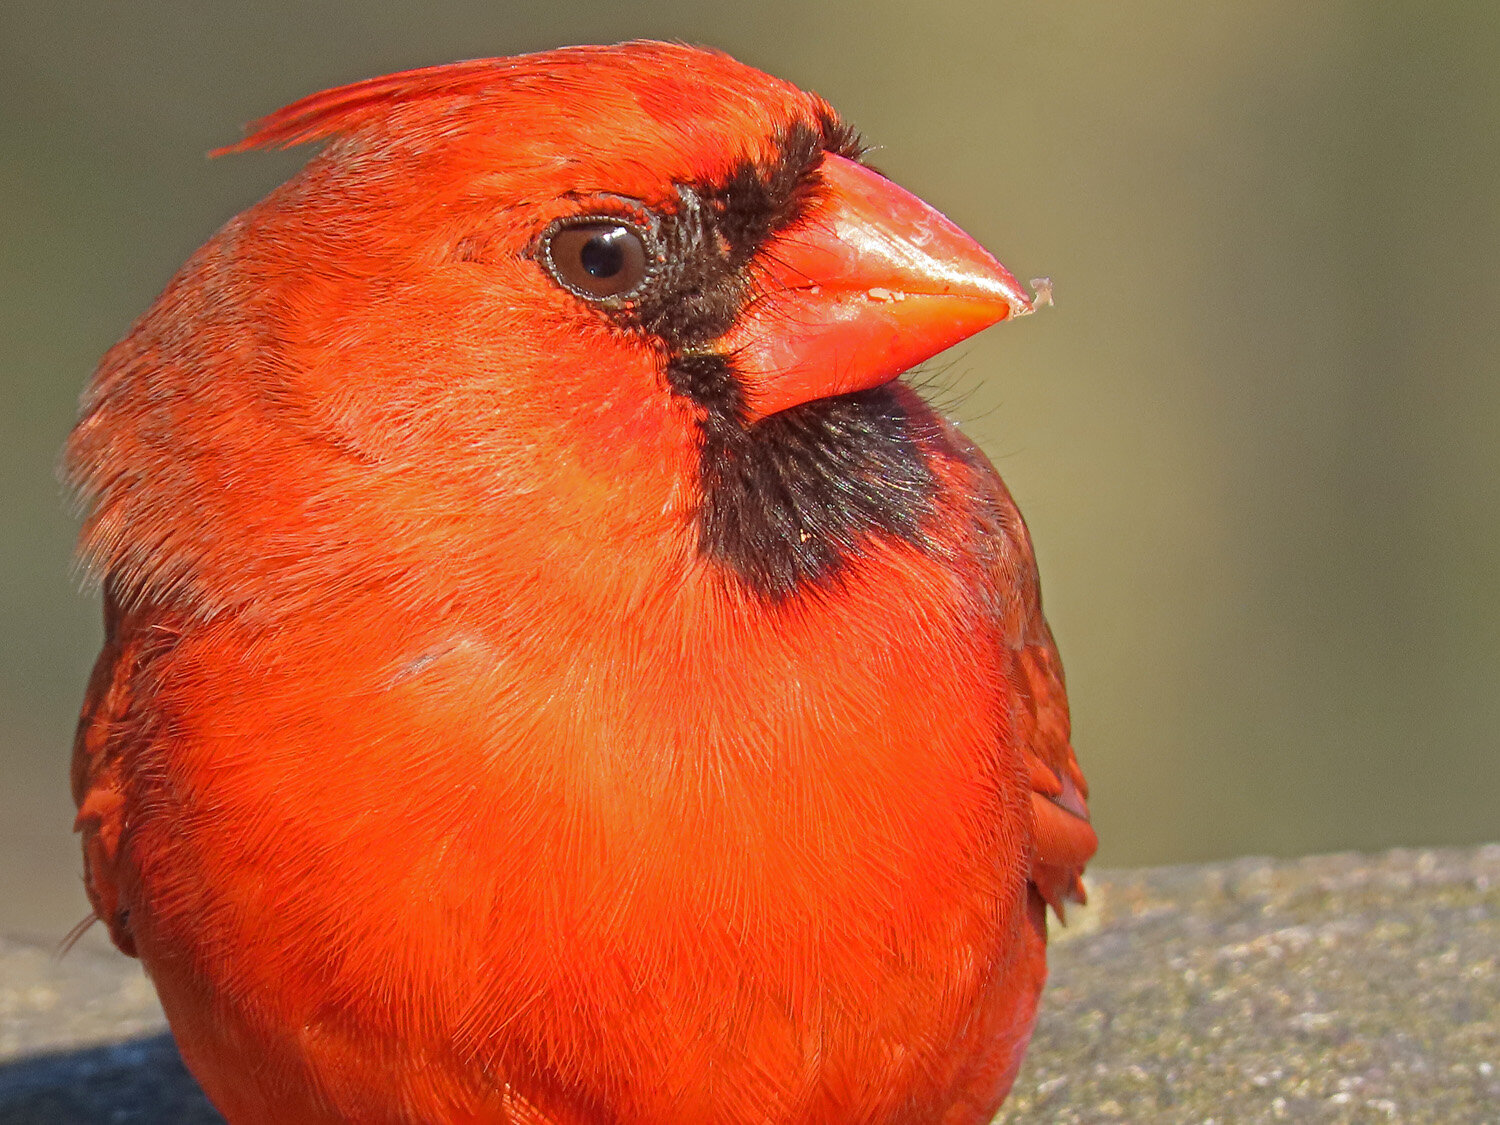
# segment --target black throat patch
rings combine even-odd
[[[825,585],[861,555],[870,539],[890,535],[920,548],[928,545],[923,529],[933,509],[938,484],[915,432],[919,425],[889,386],[800,404],[746,426],[741,419],[738,380],[725,357],[709,355],[674,359],[668,372],[675,388],[704,407],[699,473],[703,500],[698,516],[699,550],[705,557],[725,567],[759,595],[773,601],[785,600],[810,586]]]

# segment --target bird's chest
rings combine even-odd
[[[163,944],[187,943],[220,988],[237,995],[273,994],[284,1008],[265,1022],[358,1030],[405,1018],[489,1072],[536,1066],[566,1085],[599,1073],[639,1075],[641,1082],[737,1099],[749,1088],[716,1085],[709,1074],[776,1073],[779,1092],[824,1088],[827,1067],[924,1066],[909,1045],[940,1051],[989,989],[1019,922],[1029,828],[1019,758],[1009,750],[1004,677],[992,639],[957,612],[901,603],[861,620],[859,600],[840,615],[812,612],[752,628],[712,618],[666,642],[661,618],[594,635],[502,640],[475,630],[404,647],[402,659],[350,652],[338,686],[269,673],[244,697],[184,733],[152,804],[175,809],[176,833],[162,820],[141,834],[147,858],[190,847],[196,876],[159,925]],[[546,1043],[571,1043],[568,1058],[536,1058]]]

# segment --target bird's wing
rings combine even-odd
[[[1062,917],[1066,900],[1085,901],[1081,873],[1096,849],[1097,839],[1088,817],[1087,786],[1070,742],[1070,718],[1061,660],[1041,606],[1039,578],[1030,537],[1021,514],[1001,478],[981,450],[954,433],[972,471],[979,538],[978,551],[984,563],[984,576],[1000,631],[1012,694],[1012,731],[1029,767],[1036,840],[1030,878],[1046,902]]]
[[[122,882],[119,859],[126,822],[126,782],[130,754],[148,737],[146,714],[136,703],[142,696],[143,680],[155,653],[175,639],[175,630],[147,622],[148,613],[124,610],[107,584],[104,599],[105,640],[90,679],[75,738],[71,773],[73,793],[78,812],[74,828],[83,836],[86,890],[96,916],[108,925],[113,940],[126,954],[136,954],[129,926],[130,897]]]

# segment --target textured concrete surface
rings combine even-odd
[[[1333,855],[1288,862],[1244,860],[1223,865],[1104,872],[1092,887],[1089,911],[1054,939],[1051,984],[1025,1066],[1000,1121],[1007,1123],[1179,1122],[1197,1125],[1264,1122],[1421,1123],[1500,1123],[1500,845],[1471,850],[1399,851],[1379,856]]]
[[[151,987],[137,964],[114,951],[97,925],[75,948],[61,958],[54,947],[27,941],[0,939],[0,1125],[203,1125],[220,1121],[180,1062]]]
[[[1091,902],[1054,941],[1052,983],[1025,1068],[999,1121],[1006,1123],[1181,1122],[1196,1125],[1266,1122],[1500,1123],[1500,844],[1473,850],[1401,851],[1375,857],[1339,855],[1284,862],[1244,860],[1222,865],[1102,872],[1091,882]],[[24,941],[0,942],[0,1124],[203,1123],[218,1121],[179,1064],[148,986],[134,963],[109,952],[96,932],[60,961],[47,947]]]

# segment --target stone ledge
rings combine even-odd
[[[1469,850],[1400,850],[1378,856],[1332,855],[1285,862],[1250,859],[1219,865],[1100,872],[1088,911],[1052,943],[1052,978],[1029,1056],[1000,1120],[1005,1123],[1177,1122],[1196,1125],[1290,1121],[1454,1125],[1500,1121],[1500,845]]]
[[[1197,1125],[1288,1121],[1451,1125],[1500,1121],[1500,844],[1469,850],[1408,850],[1377,856],[1337,855],[1282,862],[1251,859],[1224,864],[1099,873],[1090,883],[1091,902],[1053,942],[1052,980],[1027,1062],[1000,1122],[1159,1122]],[[60,961],[47,946],[19,940],[0,941],[0,1125],[93,1125],[100,1122],[199,1125],[218,1121],[179,1063],[150,990],[135,963],[112,953],[94,936]]]

